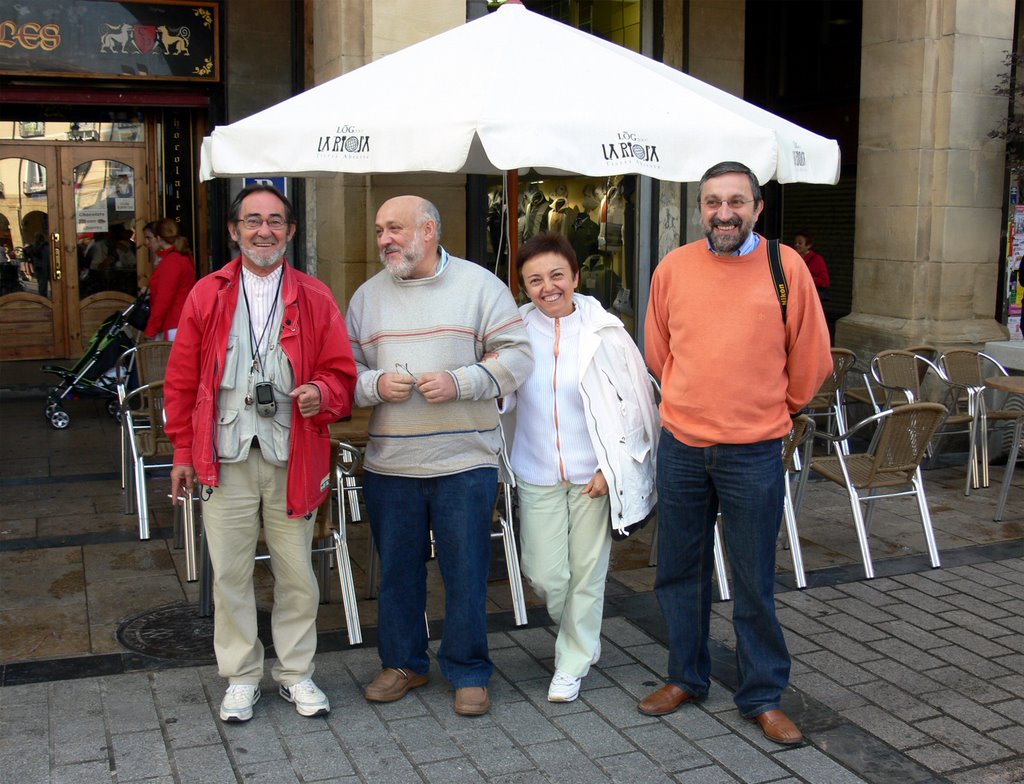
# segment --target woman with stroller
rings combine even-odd
[[[646,519],[655,505],[654,460],[659,421],[652,388],[642,356],[619,319],[605,311],[597,299],[576,293],[580,269],[572,246],[563,235],[545,231],[520,246],[516,260],[530,302],[521,308],[536,362],[532,375],[503,406],[517,409],[511,461],[518,487],[523,572],[546,606],[558,629],[555,650],[555,672],[548,691],[549,702],[568,702],[577,698],[583,678],[599,657],[604,592],[612,538],[628,535],[628,528]]]
[[[178,321],[187,297],[196,281],[195,265],[188,240],[180,234],[177,222],[169,217],[146,224],[143,231],[143,242],[150,251],[154,269],[150,281],[150,316],[144,333],[148,338],[173,341],[177,331]]]

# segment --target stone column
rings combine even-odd
[[[420,195],[432,201],[440,211],[443,229],[442,244],[456,255],[464,253],[465,225],[465,177],[421,174],[359,175],[339,174],[310,180],[311,200],[315,200],[317,274],[333,291],[344,311],[357,287],[380,269],[372,225],[378,206],[389,197],[409,193]],[[307,0],[307,15],[310,19],[313,84],[320,84],[413,44],[463,24],[466,20],[466,0],[435,0],[429,3],[411,3],[406,0]],[[380,85],[380,111],[403,111],[403,84]],[[437,85],[439,92],[449,86]]]
[[[987,138],[1007,111],[1007,100],[992,93],[1011,43],[1015,0],[864,0],[860,119],[857,176],[855,260],[852,312],[837,323],[836,343],[868,358],[881,349],[927,343],[943,348],[1005,338],[1005,328],[995,320],[1005,157],[1003,141]]]

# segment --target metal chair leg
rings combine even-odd
[[[869,547],[867,528],[860,507],[860,500],[858,495],[855,490],[851,487],[849,494],[859,543],[866,577],[871,580],[875,575]]]
[[[802,551],[799,540],[795,510],[788,477],[785,480],[784,515],[786,523],[789,545],[793,562],[796,584],[798,588],[803,589],[807,586],[802,556]]]
[[[503,513],[499,514],[500,532],[492,535],[501,537],[503,541],[506,564],[516,624],[522,626],[528,622],[518,553],[512,521],[512,508],[511,489],[508,484],[503,484]]]
[[[336,560],[343,604],[345,612],[346,626],[350,645],[357,645],[362,643],[362,638],[357,601],[347,541],[340,531],[334,531],[333,535]]]
[[[720,598],[723,601],[729,601],[731,597],[725,565],[724,553],[720,531],[720,525],[722,521],[722,517],[719,512],[714,529],[714,558],[716,579],[718,583]]]
[[[939,568],[941,565],[933,528],[924,491],[923,482],[920,467],[918,467],[914,476],[913,483],[928,549],[932,568]]]
[[[1012,443],[1004,471],[1000,496],[994,518],[997,522],[1002,520],[1009,491],[1022,439],[1024,435],[1024,413],[1015,421]]]

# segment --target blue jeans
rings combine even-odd
[[[658,525],[658,563],[655,590],[669,631],[669,681],[697,697],[706,696],[710,684],[711,662],[708,644],[712,590],[714,527],[719,507],[723,516],[725,546],[732,568],[738,685],[734,700],[742,715],[749,718],[778,707],[790,675],[790,657],[776,615],[774,597],[776,542],[783,512],[784,482],[779,439],[751,444],[723,444],[699,449],[685,445],[663,429],[657,455]]]
[[[403,668],[423,675],[430,671],[424,617],[426,602],[426,566],[430,553],[429,532],[433,530],[438,561],[445,588],[445,619],[443,639],[437,657],[442,672],[454,688],[486,686],[493,670],[487,646],[487,581],[491,552],[491,523],[497,488],[497,469],[483,468],[446,476],[423,478],[407,478],[364,472],[364,495],[381,565],[379,601],[378,650],[384,668]]]

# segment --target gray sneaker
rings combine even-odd
[[[228,687],[220,708],[220,719],[225,722],[244,722],[250,720],[253,715],[253,706],[261,698],[260,690],[257,685],[241,684],[233,684]]]
[[[295,705],[296,710],[301,716],[312,717],[326,715],[330,710],[328,698],[315,684],[310,678],[290,687],[280,686],[279,693],[282,698]]]

